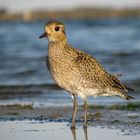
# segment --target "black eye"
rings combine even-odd
[[[60,27],[56,26],[58,27],[55,27],[55,31],[59,31]]]

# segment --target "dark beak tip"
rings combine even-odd
[[[39,35],[39,39],[41,39],[45,37],[47,37],[47,33],[43,33],[40,37]]]
[[[42,39],[42,37],[40,36],[37,38]]]

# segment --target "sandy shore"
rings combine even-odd
[[[128,130],[133,134],[140,134],[140,129],[139,131],[140,125],[140,111],[139,104],[130,104],[121,106],[105,106],[107,107],[101,106],[89,106],[88,123],[89,126],[99,126],[107,128],[114,128],[119,129],[122,131],[127,129]],[[70,126],[71,121],[72,107],[53,107],[39,108],[35,108],[31,105],[23,105],[15,104],[17,105],[12,105],[0,106],[0,121],[16,121],[31,120],[43,122],[57,122],[66,123]],[[83,108],[81,105],[77,113],[77,119],[76,123],[77,127],[78,127],[82,126],[83,122]]]

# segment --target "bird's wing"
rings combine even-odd
[[[83,52],[79,51],[77,51],[77,56],[75,58],[75,64],[78,69],[79,69],[79,73],[81,74],[82,79],[93,84],[93,85],[100,86],[105,86],[105,84],[111,84],[109,80],[108,82],[108,73],[106,71],[97,60],[93,57]]]
[[[122,90],[126,92],[130,91],[134,91],[134,89],[128,87],[120,82],[120,81],[115,75],[111,74],[109,74],[110,78],[113,82],[112,86],[118,89]]]
[[[79,51],[77,51],[77,56],[75,60],[80,73],[81,73],[81,76],[83,79],[84,80],[91,83],[95,86],[107,88],[108,87],[115,88],[119,90],[121,90],[127,92],[128,90],[132,90],[132,89],[127,87],[123,84],[120,81],[115,75],[111,74],[109,74],[95,58],[83,52]]]
[[[125,92],[129,91],[127,89],[120,81],[115,75],[110,74],[109,77],[110,75],[110,79],[112,82],[112,87],[122,90],[127,91]]]

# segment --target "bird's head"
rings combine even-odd
[[[55,42],[60,43],[58,42],[65,41],[66,40],[65,29],[64,25],[61,23],[57,21],[51,21],[45,25],[44,30],[46,31],[38,38],[42,38],[47,37],[50,43],[51,42]]]

